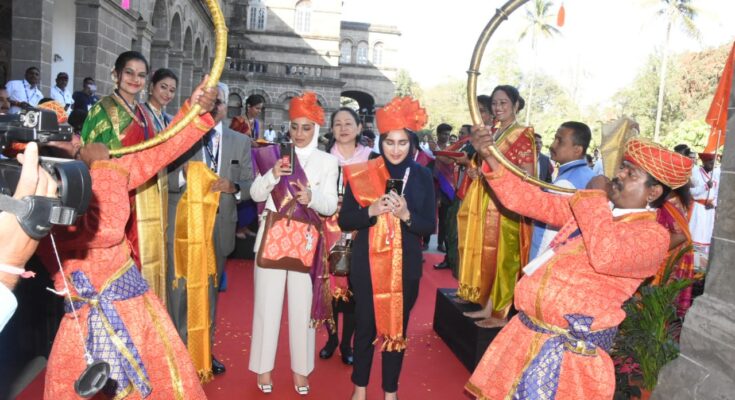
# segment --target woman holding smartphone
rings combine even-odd
[[[376,113],[377,125],[380,134],[379,145],[381,156],[368,162],[345,167],[345,177],[348,183],[339,217],[339,227],[345,231],[358,231],[353,244],[350,281],[354,292],[356,327],[354,345],[354,361],[352,380],[354,386],[352,400],[366,400],[375,341],[381,343],[383,376],[382,383],[385,399],[396,399],[399,377],[406,345],[406,331],[410,312],[418,296],[422,262],[421,237],[434,231],[436,222],[433,178],[431,172],[414,161],[411,131],[418,131],[426,123],[426,114],[417,101],[405,97],[396,98]]]
[[[317,251],[309,273],[283,269],[262,268],[256,264],[254,270],[254,286],[255,292],[253,328],[249,369],[257,374],[257,385],[262,392],[271,393],[273,389],[272,378],[285,291],[288,291],[289,340],[294,387],[297,393],[304,395],[309,393],[308,376],[314,368],[315,342],[315,327],[331,319],[330,296],[328,289],[328,272],[322,256],[324,240],[320,238],[316,246]],[[255,149],[254,154],[258,174],[250,189],[252,200],[266,203],[255,245],[256,252],[263,238],[266,212],[286,213],[289,201],[294,198],[297,204],[293,214],[296,218],[306,219],[315,224],[322,224],[323,217],[336,213],[338,198],[337,192],[338,164],[335,157],[317,149],[320,126],[324,124],[324,113],[313,92],[306,92],[303,96],[293,98],[289,105],[290,133],[294,145],[293,158],[289,157],[288,168],[284,164],[284,154],[277,154],[274,146],[266,146]]]

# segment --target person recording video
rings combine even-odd
[[[0,248],[0,330],[1,332],[17,308],[17,302],[12,290],[20,278],[30,276],[23,266],[34,253],[38,245],[38,241],[28,236],[19,223],[16,216],[3,210],[0,214],[0,240],[3,244]],[[15,189],[14,198],[21,199],[26,196],[36,196],[57,197],[57,183],[39,164],[38,145],[32,142],[27,145],[24,153],[18,155],[18,160],[22,165],[19,181]]]

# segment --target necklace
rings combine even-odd
[[[148,102],[145,103],[146,108],[150,111],[153,117],[154,121],[156,125],[156,130],[159,132],[163,130],[167,127],[168,123],[167,119],[166,119],[161,110],[159,110]]]
[[[137,106],[132,105],[120,94],[118,89],[115,89],[113,94],[123,101],[126,110],[135,122],[142,126],[144,130],[144,139],[147,140],[149,136],[148,131],[148,125],[145,116],[141,115],[141,119],[138,119],[137,114]]]

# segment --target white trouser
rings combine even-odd
[[[312,282],[308,273],[261,268],[256,265],[254,269],[254,281],[255,295],[250,359],[249,369],[255,373],[262,374],[273,370],[278,341],[285,289],[288,291],[288,315],[289,341],[292,371],[303,376],[307,376],[314,370],[315,348],[315,329],[310,328],[310,319],[312,300]]]

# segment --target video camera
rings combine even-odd
[[[24,230],[31,238],[40,239],[50,231],[51,225],[72,225],[78,216],[86,212],[91,196],[91,177],[88,169],[84,162],[68,159],[41,157],[39,163],[57,183],[59,197],[55,199],[41,196],[28,196],[20,200],[11,198],[19,181],[22,165],[15,159],[0,159],[0,209],[15,214]],[[73,132],[70,126],[65,125],[59,126],[54,112],[32,108],[23,111],[19,114],[0,115],[0,150],[4,151],[9,146],[15,143],[37,142],[40,147],[51,141],[71,141]]]

